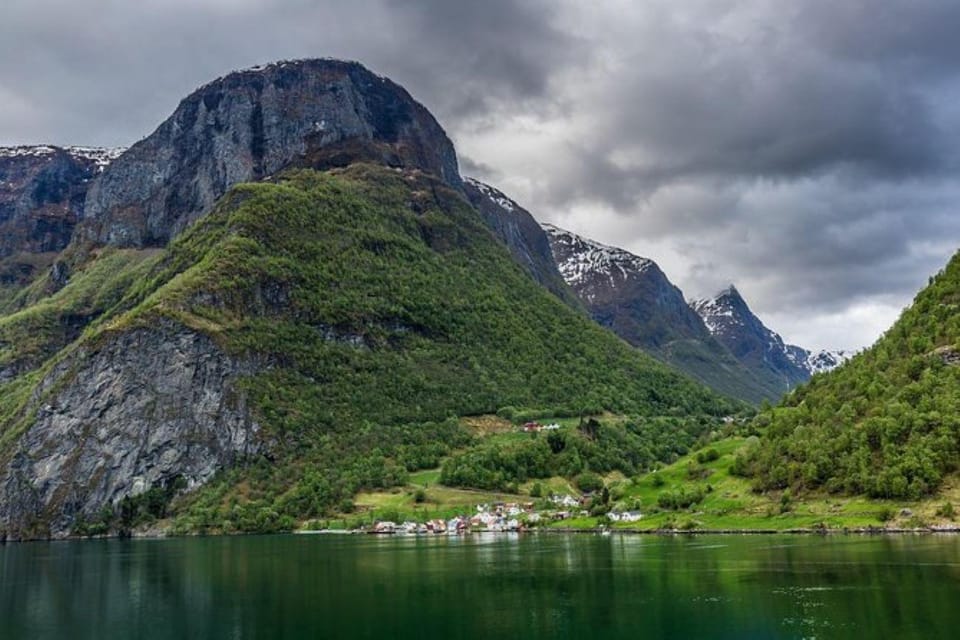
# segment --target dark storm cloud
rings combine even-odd
[[[833,0],[812,0],[798,4],[797,23],[816,47],[839,57],[871,64],[893,64],[907,71],[924,75],[953,75],[956,71],[956,62],[960,54],[960,42],[956,32],[960,19],[960,4],[941,0],[917,0],[879,3],[861,0],[840,3]]]
[[[278,59],[323,56],[356,59],[405,86],[436,115],[457,143],[465,173],[495,181],[541,218],[561,220],[596,238],[673,261],[669,274],[693,295],[733,279],[758,310],[818,327],[854,305],[904,303],[960,242],[956,141],[960,132],[959,3],[942,0],[808,0],[801,2],[762,0],[605,0],[596,3],[538,0],[453,1],[449,0],[159,0],[127,1],[5,0],[0,25],[0,144],[36,142],[127,145],[152,131],[192,89],[230,70]],[[830,334],[855,346],[870,341],[873,331],[853,324]]]
[[[400,22],[397,26],[414,45],[393,63],[406,72],[401,75],[417,78],[417,84],[433,103],[443,104],[445,116],[454,119],[489,115],[505,102],[509,110],[516,110],[521,103],[533,99],[548,99],[549,83],[554,70],[569,64],[587,54],[586,44],[556,28],[551,22],[557,10],[553,3],[539,0],[486,0],[482,2],[452,2],[448,0],[422,0],[418,2],[403,0],[388,0],[387,5]]]
[[[703,176],[783,178],[790,179],[838,171],[893,180],[945,171],[957,167],[949,133],[956,130],[956,118],[944,119],[938,104],[958,76],[955,61],[960,53],[959,38],[942,24],[960,24],[960,11],[932,3],[782,3],[719,3],[725,10],[705,10],[701,20],[684,19],[684,10],[639,12],[620,18],[620,29],[630,32],[607,41],[608,55],[619,64],[609,80],[592,87],[597,125],[576,172],[590,172],[592,181],[572,185],[564,176],[558,194],[608,200],[616,206],[645,196],[649,190],[670,181]],[[600,30],[592,34],[602,43]]]

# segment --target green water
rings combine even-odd
[[[944,536],[864,537],[719,536],[715,537],[567,536],[545,535],[420,538],[356,536],[278,536],[129,541],[88,541],[0,545],[0,638],[248,639],[253,638],[710,638],[960,638],[960,538]]]

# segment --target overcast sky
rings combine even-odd
[[[688,297],[704,296],[732,281],[764,321],[787,339],[808,348],[858,348],[871,344],[960,245],[958,142],[960,135],[960,2],[930,0],[713,0],[481,1],[418,0],[3,0],[0,24],[0,144],[39,143],[125,146],[150,133],[189,91],[228,71],[279,59],[328,56],[356,59],[403,85],[435,114],[458,146],[462,170],[501,188],[541,219],[656,260]]]

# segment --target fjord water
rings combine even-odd
[[[863,638],[951,638],[960,628],[960,538],[949,536],[862,537],[858,536],[731,536],[675,537],[564,535],[536,534],[426,538],[316,535],[140,540],[101,540],[0,545],[0,638],[136,638],[140,639],[231,638]]]

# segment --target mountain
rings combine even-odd
[[[548,224],[544,224],[560,273],[598,323],[609,328],[632,345],[685,372],[721,393],[755,403],[779,398],[785,390],[776,380],[765,374],[757,375],[752,368],[738,360],[709,330],[703,319],[688,304],[679,288],[672,284],[656,263],[623,250],[601,244]]]
[[[754,476],[758,489],[792,488],[796,493],[818,489],[887,498],[913,499],[938,490],[947,476],[960,468],[960,326],[960,254],[955,255],[878,342],[837,369],[815,378],[786,397],[784,404],[759,416],[757,424],[766,431],[759,446],[741,463],[741,472]]]
[[[83,217],[85,196],[90,183],[122,150],[77,147],[42,146],[0,147],[0,289],[23,285],[51,264],[54,256],[69,244],[76,224]]]
[[[825,372],[837,366],[849,358],[849,353],[842,351],[821,351],[815,353],[798,346],[786,344],[780,335],[766,327],[763,323],[751,310],[735,286],[731,285],[712,297],[691,302],[690,306],[702,319],[708,329],[733,355],[736,359],[777,390],[776,397],[808,379],[815,373]]]
[[[455,417],[526,409],[571,415],[609,410],[655,421],[659,430],[684,419],[701,430],[741,407],[624,344],[531,277],[543,250],[519,217],[513,227],[475,209],[458,174],[452,145],[437,122],[403,90],[355,63],[315,60],[273,65],[229,75],[191,94],[159,129],[108,165],[88,187],[82,219],[62,255],[70,259],[67,277],[51,288],[52,268],[22,290],[18,311],[0,316],[0,539],[105,532],[135,525],[143,515],[173,517],[180,531],[268,531],[292,527],[294,520],[350,510],[357,490],[402,485],[408,471],[436,467],[441,458],[473,442]],[[571,455],[572,472],[583,471],[581,457]],[[517,259],[527,242],[534,261]]]
[[[111,163],[90,189],[85,204],[85,238],[98,243],[126,247],[161,246],[209,210],[232,184],[262,179],[290,166],[332,168],[363,160],[398,168],[416,168],[439,177],[456,191],[462,189],[454,146],[431,114],[399,86],[353,62],[330,60],[302,60],[276,63],[230,74],[202,87],[183,100],[172,115],[150,135]]]
[[[802,350],[805,354],[802,360],[802,366],[808,370],[811,376],[818,373],[826,373],[838,367],[848,360],[853,356],[852,352],[845,350],[822,350],[815,352]]]

